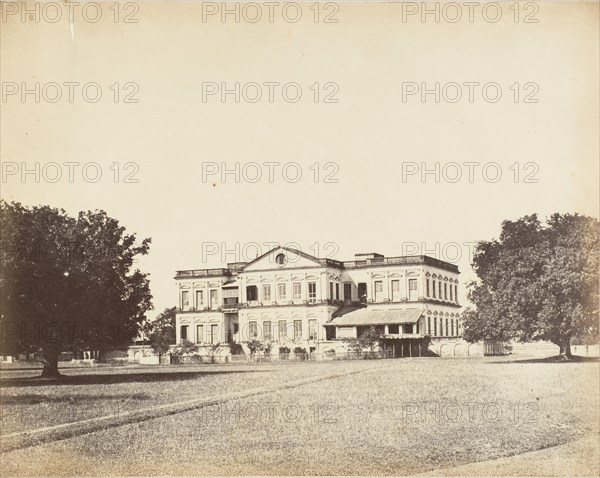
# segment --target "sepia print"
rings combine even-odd
[[[0,2],[1,156],[0,476],[596,476],[600,475],[599,360],[599,7],[597,1],[407,2],[346,2],[86,1]]]

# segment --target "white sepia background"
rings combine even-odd
[[[99,19],[93,9],[40,7],[4,3],[2,13],[1,45],[2,114],[1,121],[2,198],[30,205],[49,204],[75,214],[80,210],[103,209],[140,237],[152,237],[151,251],[139,266],[150,274],[156,313],[176,302],[173,271],[254,259],[255,243],[266,253],[269,243],[295,244],[308,253],[351,261],[355,252],[377,252],[390,256],[425,253],[460,265],[462,304],[466,303],[465,283],[475,278],[469,267],[473,241],[498,237],[501,221],[533,213],[577,212],[598,217],[598,4],[529,2],[532,6],[501,3],[501,16],[477,6],[472,17],[462,3],[461,17],[438,3],[438,13],[422,14],[419,3],[300,3],[298,12],[257,4],[262,18],[242,4],[230,4],[224,15],[224,3],[102,3]],[[258,181],[254,164],[261,165]],[[222,177],[223,165],[231,172]]]

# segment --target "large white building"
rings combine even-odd
[[[227,264],[227,268],[177,271],[175,278],[178,285],[177,342],[187,339],[199,345],[201,350],[209,344],[241,344],[254,338],[272,345],[272,353],[277,354],[279,347],[294,348],[299,347],[316,354],[344,349],[344,337],[355,337],[374,326],[384,335],[383,346],[395,356],[422,354],[422,347],[442,339],[457,338],[461,336],[460,306],[458,300],[458,269],[456,265],[427,256],[385,257],[377,253],[356,254],[353,262],[319,258],[286,247],[278,247],[250,262]]]

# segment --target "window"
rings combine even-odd
[[[434,280],[432,280],[432,284],[433,298],[436,298],[436,281]]]
[[[426,279],[426,296],[429,297],[430,295],[430,280],[428,279]]]
[[[203,329],[203,325],[197,325],[196,328],[196,343],[201,344],[199,343],[203,343],[203,336],[204,334]]]
[[[445,318],[445,336],[448,336],[449,335],[448,324],[448,318]]]
[[[316,301],[316,283],[314,282],[309,282],[308,285],[308,302],[311,303],[315,303]]]
[[[277,255],[275,259],[277,264],[279,265],[283,265],[286,263],[286,259],[285,254],[281,253]]]
[[[453,336],[454,336],[454,320],[452,317],[450,320],[450,335]]]
[[[458,302],[457,286],[457,285],[454,286],[455,298],[455,302],[459,303]]]
[[[283,341],[287,338],[286,322],[285,320],[282,320],[278,321],[278,335],[279,341]]]
[[[450,297],[450,301],[453,301],[453,289],[451,284],[449,288]]]
[[[272,339],[271,322],[269,321],[264,321],[263,324],[263,339],[266,341],[271,341]]]
[[[302,338],[302,321],[300,320],[295,320],[294,323],[294,339],[297,340]]]
[[[211,291],[210,289],[209,303],[209,307],[212,309],[216,307],[217,307],[217,290],[213,289]]]
[[[403,327],[403,332],[407,334],[413,334],[413,324],[404,324]]]
[[[208,343],[212,344],[219,343],[218,325],[211,325],[210,327],[210,331],[208,339]]]
[[[391,334],[399,334],[399,325],[397,324],[391,324],[389,325],[388,326],[388,333]]]
[[[314,319],[309,319],[308,323],[309,327],[309,340],[317,340],[317,321]]]
[[[332,299],[334,298],[333,293],[333,286],[334,288],[333,282],[330,282],[329,285],[329,298]]]
[[[249,324],[249,339],[252,340],[252,339],[257,337],[258,336],[257,323],[256,321],[250,321]]]
[[[286,284],[284,283],[279,283],[277,286],[277,299],[281,301],[284,301],[286,298]]]
[[[434,331],[433,335],[434,337],[437,336],[437,325],[438,321],[437,317],[434,317]]]
[[[262,300],[265,301],[271,301],[271,285],[269,284],[264,284],[262,290]]]
[[[293,285],[293,300],[297,301],[301,300],[302,288],[302,284],[299,282],[294,282]]]
[[[427,317],[427,331],[430,336],[431,334],[431,317]]]
[[[187,340],[188,336],[188,325],[182,325],[180,328],[180,337],[181,341]]]
[[[367,302],[367,284],[365,283],[358,283],[358,297],[360,302]]]
[[[417,283],[417,279],[409,279],[409,300],[414,301],[418,300]]]
[[[325,327],[326,335],[326,340],[328,341],[335,340],[336,338],[336,328],[333,326],[328,326],[330,327]]]
[[[340,287],[339,283],[336,283],[335,286],[335,299],[338,300],[341,298],[339,296],[340,292]]]
[[[196,292],[196,308],[200,311],[203,307],[204,302],[203,291],[199,290],[197,291]]]
[[[182,310],[187,310],[189,307],[189,291],[182,291],[181,296],[181,306]]]
[[[439,281],[439,299],[442,299],[443,295],[442,297],[442,283],[443,282]]]
[[[392,280],[391,284],[392,286],[392,300],[395,301],[399,301],[400,299],[400,281],[398,280]]]
[[[447,285],[448,284],[444,283],[444,299],[447,300],[448,298],[447,289]]]
[[[374,285],[375,287],[375,302],[379,302],[383,301],[383,282],[381,281],[375,281]]]
[[[347,301],[351,301],[351,297],[352,285],[349,283],[345,283],[344,286],[344,300]]]
[[[258,296],[257,286],[253,285],[246,287],[246,297],[247,301],[256,301],[258,300],[257,296]]]

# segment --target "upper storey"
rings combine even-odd
[[[373,303],[420,302],[431,302],[458,307],[458,279],[459,271],[456,265],[427,256],[417,256],[385,257],[376,253],[356,254],[354,261],[340,261],[324,258],[318,258],[290,248],[278,247],[248,263],[233,263],[222,269],[203,269],[178,271],[176,277],[180,291],[180,309],[212,310],[216,308],[235,309],[241,307],[294,305],[327,303],[332,304],[355,302]]]

